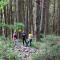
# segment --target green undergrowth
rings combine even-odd
[[[39,52],[36,54],[37,53],[32,54],[32,60],[60,60],[60,36],[52,35],[47,35],[42,38],[41,39],[42,42],[39,42],[39,44],[37,46],[38,47],[40,48]],[[36,45],[35,43],[34,45],[35,47]],[[36,41],[36,43],[37,43],[37,42]]]
[[[37,53],[33,53],[32,56],[32,60],[60,60],[60,36],[52,35],[47,35],[43,37],[43,39],[42,37],[40,41],[37,41],[33,39],[32,42],[32,46],[30,47],[36,48],[40,51]],[[3,37],[5,36],[0,36],[0,60],[5,60],[3,59],[10,60],[21,60],[14,52],[13,48],[14,44],[13,45],[13,40],[12,40],[8,38]]]
[[[22,60],[14,53],[13,46],[14,46],[13,41],[8,38],[7,39],[3,36],[0,36],[0,60]]]

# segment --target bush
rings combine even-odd
[[[32,60],[60,60],[60,37],[55,35],[45,35],[47,36],[41,39],[42,41],[43,39],[43,44],[41,41],[40,46],[40,47],[42,51],[38,52],[38,54],[36,54],[36,53],[32,55],[32,57],[33,55]],[[43,52],[43,50],[44,50],[44,51]]]
[[[60,48],[56,47],[58,48],[54,48],[50,49],[51,50],[47,49],[47,51],[46,50],[44,54],[41,54],[41,52],[37,54],[34,54],[32,58],[32,60],[60,60]],[[60,45],[59,44],[59,46],[60,46]],[[49,50],[49,53],[48,51]]]
[[[36,48],[40,48],[40,42],[36,42],[33,38],[31,47]]]
[[[6,38],[2,36],[0,38],[0,60],[20,60],[20,58],[14,53],[13,46],[14,46],[13,41],[8,39],[9,40],[3,40]]]

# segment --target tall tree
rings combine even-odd
[[[35,1],[38,2],[39,2],[39,5],[37,2],[37,13],[36,24],[36,36],[37,40],[40,40],[40,26],[41,14],[40,5],[40,0]]]

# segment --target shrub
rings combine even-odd
[[[13,46],[14,46],[13,41],[8,39],[9,40],[3,40],[6,38],[2,36],[0,36],[0,60],[20,60],[20,58],[14,53]]]
[[[32,55],[33,57],[32,57],[32,60],[60,60],[60,37],[55,35],[46,35],[47,36],[41,39],[41,40],[43,40],[43,43],[42,42],[40,43],[41,45],[40,45],[40,48],[43,48],[41,49],[42,51],[38,52],[38,54],[35,53],[35,54]],[[44,50],[44,51],[43,51]]]

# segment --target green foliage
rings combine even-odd
[[[40,42],[36,42],[35,40],[32,40],[32,46],[30,47],[36,48],[40,48]]]
[[[6,60],[4,59],[9,60],[20,60],[18,56],[14,53],[13,46],[14,46],[13,41],[8,38],[6,39],[8,40],[2,40],[6,38],[2,36],[0,36],[0,37],[0,59],[2,60]]]
[[[52,35],[46,35],[45,37],[40,40],[43,40],[43,42],[40,42],[40,53],[39,51],[37,55],[36,53],[32,55],[32,57],[33,55],[32,60],[60,60],[60,36]]]
[[[0,36],[0,41],[5,40],[5,37],[4,36]]]
[[[15,55],[13,50],[11,49],[13,48],[8,48],[6,52],[6,57],[10,60],[19,60],[19,58]]]
[[[24,24],[22,23],[15,23],[13,26],[11,23],[11,25],[3,23],[0,23],[0,27],[11,29],[15,30],[19,30],[19,29],[23,30],[24,28]]]
[[[8,4],[9,0],[0,0],[0,9],[1,11],[4,7],[4,6]]]
[[[22,23],[15,23],[14,26],[16,30],[20,30],[19,29],[23,30],[24,28],[24,24]]]
[[[40,51],[38,54],[33,54],[33,60],[60,60],[60,44],[59,44],[54,47],[50,47],[50,49],[48,49],[41,53]]]
[[[55,41],[60,39],[60,36],[57,36],[53,34],[52,35],[48,35],[44,36],[45,37],[40,39],[45,42],[47,41],[50,42]]]
[[[10,25],[4,23],[0,23],[0,27],[5,28],[10,28]]]

